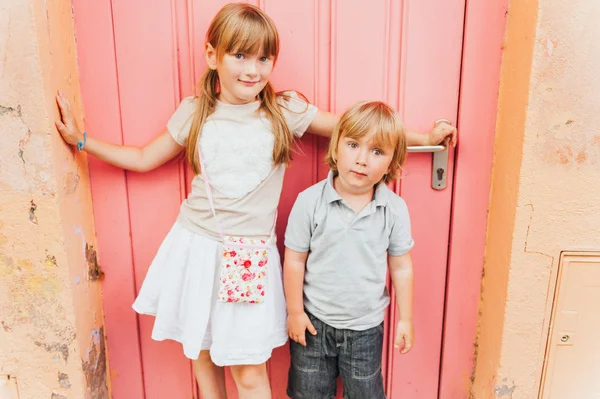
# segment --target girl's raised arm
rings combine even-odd
[[[182,146],[175,141],[169,132],[166,130],[143,147],[124,146],[112,144],[90,137],[86,137],[84,149],[87,152],[108,163],[121,168],[137,172],[144,172],[149,171],[163,164],[174,157],[183,150]],[[73,145],[83,141],[84,137],[77,125],[72,113],[71,107],[64,93],[60,92],[57,96],[57,101],[61,115],[61,121],[56,121],[55,124],[62,137],[68,144]]]

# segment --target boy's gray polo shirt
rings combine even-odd
[[[336,328],[364,330],[377,326],[383,321],[385,309],[389,303],[389,295],[386,288],[387,255],[399,256],[408,252],[415,245],[411,235],[410,221],[406,203],[384,184],[379,184],[375,190],[374,199],[357,215],[334,189],[332,171],[326,179],[300,193],[290,214],[285,235],[285,247],[298,252],[309,252],[304,279],[304,305],[308,311],[327,324]]]

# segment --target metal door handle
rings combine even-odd
[[[448,145],[446,142],[444,145],[422,146],[408,146],[408,152],[414,152],[418,153],[429,152],[433,152],[432,163],[432,188],[436,190],[441,190],[445,189],[447,185],[448,159]]]

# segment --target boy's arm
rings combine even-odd
[[[284,258],[284,267],[283,276],[287,310],[288,314],[287,331],[290,338],[301,345],[306,346],[305,331],[308,329],[311,334],[316,335],[317,331],[312,324],[304,310],[303,301],[303,287],[305,268],[308,252],[297,252],[286,247]]]
[[[400,353],[406,353],[412,348],[414,340],[414,331],[412,318],[413,312],[413,273],[412,260],[409,252],[400,256],[388,256],[388,262],[393,286],[395,291],[396,301],[398,305],[399,319],[396,329],[396,336],[394,346],[402,351]]]
[[[406,130],[407,146],[416,146],[435,145],[443,142],[446,138],[450,139],[449,143],[455,147],[457,140],[457,129],[446,122],[435,123],[435,126],[427,134]],[[319,110],[309,126],[308,131],[314,134],[325,137],[330,137],[334,129],[340,118],[338,115],[325,111]]]

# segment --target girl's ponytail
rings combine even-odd
[[[207,119],[214,111],[216,106],[218,79],[217,71],[209,68],[203,76],[198,85],[199,96],[197,102],[197,107],[192,120],[190,131],[186,146],[187,159],[192,168],[194,174],[199,174],[201,169],[199,160],[198,147],[202,128]]]
[[[273,156],[273,161],[275,165],[282,164],[288,165],[291,160],[291,149],[294,139],[281,110],[281,106],[276,99],[279,97],[287,98],[287,95],[282,93],[276,93],[269,81],[259,95],[261,102],[261,107],[270,123],[274,137]]]

